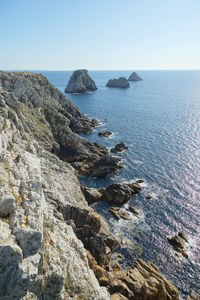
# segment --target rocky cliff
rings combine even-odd
[[[77,177],[77,172],[94,176],[105,176],[119,168],[119,161],[109,156],[105,148],[97,144],[93,144],[80,137],[77,133],[90,132],[96,124],[95,120],[88,120],[81,112],[41,75],[29,73],[18,73],[0,72],[0,245],[0,299],[4,300],[17,299],[37,299],[41,300],[56,299],[100,299],[110,299],[110,293],[113,299],[177,299],[178,292],[171,284],[158,274],[158,270],[142,262],[138,262],[132,272],[116,270],[109,266],[111,255],[119,243],[110,232],[108,227],[104,220],[90,208],[82,192],[82,188]]]

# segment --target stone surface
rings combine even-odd
[[[117,241],[113,238],[103,220],[95,214],[93,210],[89,208],[82,192],[75,169],[66,162],[60,160],[56,155],[51,152],[58,140],[54,139],[53,129],[44,117],[44,113],[48,100],[55,109],[63,110],[58,101],[62,96],[41,76],[28,73],[6,73],[0,72],[0,191],[1,195],[0,208],[1,213],[0,218],[0,300],[15,299],[111,299],[106,289],[100,286],[88,263],[86,247],[94,247],[99,263],[108,259],[109,253],[117,245]],[[86,226],[81,234],[79,231],[81,224],[79,219],[84,221]],[[90,239],[86,241],[88,228],[92,229]],[[75,113],[76,109],[71,106],[72,113]],[[58,96],[57,100],[53,99],[51,95]],[[33,115],[36,108],[37,114]],[[77,119],[79,114],[77,109]],[[12,199],[11,203],[7,199]]]
[[[61,159],[72,163],[75,168],[84,175],[92,175],[93,171],[93,167],[103,169],[97,162],[102,159],[105,166],[103,176],[108,175],[121,167],[119,163],[119,158],[109,158],[108,150],[104,147],[96,143],[91,143],[78,135],[78,133],[90,133],[94,127],[98,124],[98,120],[90,120],[77,109],[60,91],[50,84],[46,78],[41,75],[27,72],[13,73],[15,72],[0,72],[0,86],[6,90],[7,95],[4,95],[4,100],[16,112],[24,130],[27,134],[32,133],[33,137],[39,144],[47,150],[57,154]],[[8,117],[13,118],[13,122],[16,122],[14,114]],[[95,176],[102,172],[97,169]],[[109,164],[112,160],[113,164]]]
[[[133,194],[136,193],[137,193],[141,190],[141,186],[137,183],[133,182],[134,183],[119,183],[113,184],[105,188],[105,189],[102,194],[102,198],[107,201],[107,202],[112,203],[122,204],[128,202]]]
[[[130,86],[129,82],[128,81],[125,77],[121,77],[117,79],[111,79],[107,82],[106,86],[108,87],[121,88],[129,88]]]
[[[79,300],[83,299],[104,300],[110,299],[110,294],[131,299],[133,293],[136,299],[177,299],[173,286],[169,283],[156,271],[148,265],[139,265],[133,268],[131,278],[135,275],[134,280],[129,278],[129,271],[121,270],[119,264],[113,264],[113,270],[109,268],[111,256],[119,243],[113,235],[105,221],[88,204],[84,195],[89,194],[90,199],[97,199],[105,190],[100,191],[83,190],[79,182],[77,170],[93,176],[104,176],[119,168],[119,160],[109,156],[105,148],[97,144],[93,144],[80,137],[77,133],[82,132],[89,132],[95,126],[95,122],[82,115],[79,110],[41,75],[27,72],[18,73],[0,72],[0,299],[5,300],[15,299],[34,300],[59,299]],[[121,190],[122,195],[127,190],[129,194],[140,191],[140,185],[136,183],[129,183],[126,187],[118,188],[116,192],[111,189],[114,199],[118,199],[116,193]],[[164,294],[165,298],[155,298],[155,292],[159,296]],[[89,250],[92,257],[87,254]]]
[[[111,295],[111,299],[122,299],[144,300],[148,299],[153,300],[179,300],[179,295],[178,290],[166,279],[160,274],[158,269],[151,263],[146,263],[141,260],[137,260],[132,268],[128,270],[122,270],[119,264],[115,264],[107,271],[100,269],[95,259],[90,257],[90,266],[95,272],[99,271],[97,277],[99,281],[104,283],[107,287]]]
[[[192,291],[191,295],[187,297],[187,300],[200,300],[200,294],[198,294],[193,291]]]
[[[129,204],[129,208],[128,208],[130,212],[132,212],[134,215],[139,216],[139,212],[138,211],[134,206],[130,205]]]
[[[83,69],[81,69],[73,72],[72,76],[71,76],[69,81],[65,90],[65,93],[84,93],[89,91],[93,91],[97,89],[95,82],[92,79],[88,74],[88,71]]]
[[[139,81],[143,80],[136,72],[132,72],[128,79],[128,81]]]
[[[98,135],[98,136],[102,137],[106,137],[106,138],[110,136],[111,134],[112,136],[112,132],[108,131],[101,131],[103,132],[99,132]]]
[[[117,144],[116,143],[115,147],[111,148],[110,152],[111,151],[113,153],[121,152],[128,149],[128,148],[125,144],[124,142],[121,142]]]
[[[118,207],[110,207],[109,210],[117,221],[118,220],[121,218],[126,220],[130,220],[131,218],[129,212],[123,210]]]
[[[170,237],[167,238],[168,242],[173,246],[174,250],[180,253],[186,258],[188,258],[188,255],[185,248],[185,242],[187,242],[187,238],[185,234],[181,232],[180,231],[177,235]]]

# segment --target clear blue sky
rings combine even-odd
[[[0,69],[15,69],[70,70],[81,68],[86,68],[90,70],[104,69],[137,69],[200,69],[200,0],[0,0]]]

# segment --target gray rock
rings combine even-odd
[[[107,82],[106,86],[108,87],[123,88],[129,88],[130,86],[129,82],[128,81],[125,77],[121,77],[117,79],[111,79]]]
[[[112,203],[122,204],[128,202],[133,194],[139,193],[141,189],[141,186],[137,183],[133,182],[131,183],[115,183],[106,187],[102,193],[102,199],[106,200],[107,202]]]
[[[116,143],[115,147],[111,148],[111,153],[114,153],[121,152],[128,149],[128,145],[127,147],[124,142],[121,142],[117,144]]]
[[[67,86],[65,90],[65,93],[85,93],[89,91],[95,91],[97,88],[95,83],[92,79],[88,74],[88,71],[83,69],[81,69],[73,72],[72,76],[71,76]]]
[[[128,79],[128,81],[139,81],[143,80],[136,72],[132,72]]]

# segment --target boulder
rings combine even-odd
[[[126,220],[130,220],[131,218],[129,213],[128,212],[124,211],[118,207],[110,207],[109,210],[117,221],[118,220],[121,218]]]
[[[97,189],[93,188],[89,188],[82,186],[82,191],[86,199],[86,200],[88,203],[90,205],[101,200],[102,198],[102,193]]]
[[[153,198],[152,194],[148,194],[146,197],[147,200],[151,200]]]
[[[103,132],[99,132],[98,135],[100,137],[106,137],[106,138],[110,136],[112,133],[113,132],[107,131],[101,131]]]
[[[128,81],[139,81],[143,80],[136,72],[132,72],[128,79]]]
[[[133,206],[131,205],[129,205],[129,208],[128,208],[130,212],[131,212],[135,215],[138,216],[139,214],[138,210]]]
[[[129,88],[130,86],[129,82],[128,81],[125,77],[121,77],[117,79],[111,79],[107,82],[106,87],[124,88]]]
[[[128,145],[127,147],[124,142],[121,142],[117,144],[116,143],[115,147],[111,148],[110,152],[111,151],[113,153],[121,152],[128,149]]]
[[[95,83],[92,79],[88,74],[88,71],[84,69],[80,69],[73,72],[72,76],[71,76],[69,81],[65,90],[65,93],[85,93],[89,91],[95,91],[97,88]]]
[[[189,241],[187,239],[187,238],[184,233],[180,232],[177,235],[170,237],[167,238],[168,242],[173,246],[174,250],[178,252],[179,253],[180,253],[186,258],[188,258],[188,255],[185,249],[185,242]]]
[[[107,201],[107,202],[112,203],[122,204],[128,202],[133,194],[136,193],[138,193],[141,189],[140,185],[137,183],[115,183],[105,188],[105,189],[102,194],[102,198]]]

